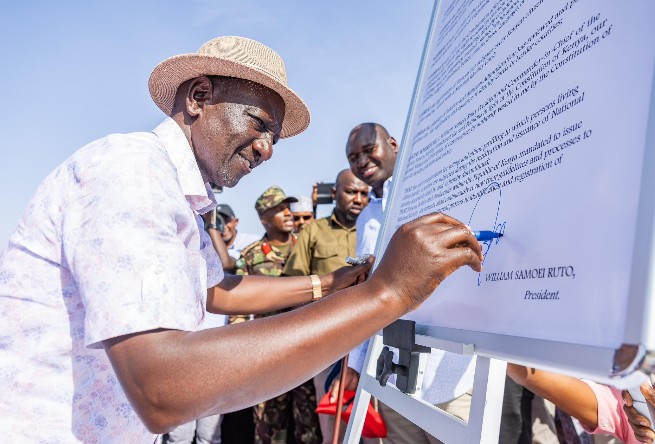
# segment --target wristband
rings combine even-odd
[[[317,300],[321,298],[322,298],[322,293],[321,282],[318,276],[316,275],[310,275],[310,277],[312,288],[312,300]]]
[[[218,226],[215,224],[208,224],[207,227],[209,229],[213,229],[218,231]]]

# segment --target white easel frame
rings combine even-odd
[[[383,347],[381,331],[371,339],[355,400],[354,408],[344,442],[356,443],[362,431],[364,419],[370,397],[374,396],[445,443],[497,443],[499,431],[506,367],[504,360],[579,377],[584,377],[621,388],[630,388],[643,383],[645,373],[655,372],[655,262],[655,196],[652,192],[655,186],[655,75],[650,92],[650,103],[640,190],[640,197],[633,255],[628,303],[628,314],[624,324],[623,345],[636,348],[635,354],[629,358],[630,362],[616,360],[621,348],[591,346],[425,325],[416,325],[416,343],[445,351],[463,354],[475,354],[477,358],[470,418],[468,424],[419,399],[405,394],[390,385],[381,387],[375,377],[376,361]],[[398,178],[398,170],[408,152],[403,149],[411,127],[418,93],[423,80],[425,60],[434,36],[434,26],[440,2],[435,0],[434,6],[407,118],[394,176]],[[381,249],[381,235],[376,248],[377,257]],[[394,193],[390,191],[391,198],[387,205],[393,205]],[[390,222],[388,213],[383,225]]]
[[[373,396],[413,422],[422,429],[441,440],[445,444],[498,444],[505,380],[506,362],[481,356],[477,357],[469,422],[466,422],[439,409],[422,400],[403,393],[390,384],[383,388],[375,378],[376,361],[383,348],[382,331],[371,339],[367,352],[366,363],[361,375],[353,407],[353,413],[346,432],[344,443],[353,444],[359,442],[369,401]],[[473,346],[444,341],[430,336],[416,334],[416,344],[461,354],[473,354]]]

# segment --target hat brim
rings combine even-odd
[[[151,96],[156,105],[167,115],[171,115],[178,87],[184,82],[197,77],[214,75],[240,78],[258,83],[276,92],[283,100],[285,104],[285,113],[280,134],[281,138],[291,137],[300,133],[308,127],[310,120],[310,113],[305,103],[295,92],[281,83],[276,79],[257,67],[213,56],[194,54],[183,54],[169,58],[157,65],[151,74],[148,83]]]
[[[264,209],[260,211],[256,205],[256,210],[258,214],[260,216],[264,213],[270,209],[275,207],[283,203],[293,203],[298,202],[298,199],[294,197],[290,196],[280,201],[275,203],[268,208]]]

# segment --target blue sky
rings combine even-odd
[[[240,35],[258,40],[275,49],[285,60],[290,85],[309,105],[313,122],[303,134],[276,144],[274,157],[218,198],[232,206],[240,219],[240,230],[259,234],[263,231],[254,209],[254,200],[270,185],[279,185],[290,195],[309,195],[313,181],[332,181],[339,170],[347,167],[344,152],[345,140],[352,126],[365,121],[378,121],[400,140],[402,134],[432,9],[433,0],[336,0],[325,2],[302,0],[263,1],[223,0],[159,1],[150,0],[74,1],[61,2],[28,0],[3,4],[0,25],[1,93],[5,103],[0,124],[2,159],[0,166],[0,241],[4,246],[40,181],[62,161],[86,143],[110,133],[151,130],[165,117],[151,100],[146,86],[150,72],[160,61],[172,55],[194,52],[207,40],[222,35]],[[330,211],[320,207],[319,215]]]

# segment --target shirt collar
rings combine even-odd
[[[203,182],[197,163],[187,139],[179,125],[172,118],[167,118],[152,131],[158,137],[177,171],[178,175],[178,180],[187,201],[192,209],[198,213],[203,214],[216,207],[217,204],[213,193],[209,184]]]
[[[330,223],[337,226],[346,231],[352,231],[356,229],[356,226],[354,225],[350,228],[345,227],[344,225],[340,223],[336,216],[335,211],[334,209],[329,219]]]
[[[387,198],[388,200],[391,185],[393,180],[393,176],[392,176],[383,183],[383,195],[380,197],[377,196],[373,190],[373,187],[369,192],[369,204],[373,202],[381,203],[383,210],[386,206]]]

